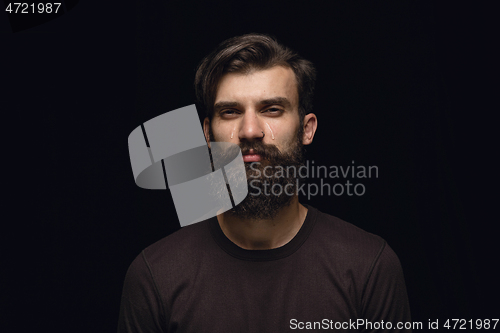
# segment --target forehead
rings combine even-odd
[[[263,100],[279,97],[283,97],[290,101],[292,108],[298,108],[298,90],[296,78],[292,69],[281,66],[276,66],[263,70],[255,70],[249,73],[227,73],[220,80],[216,94],[215,103],[226,101],[230,102],[233,101],[243,103],[256,103]]]

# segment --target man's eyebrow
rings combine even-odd
[[[291,102],[285,97],[274,97],[266,99],[259,101],[260,106],[261,105],[268,105],[279,104],[284,106],[285,107],[291,107]],[[238,107],[241,106],[239,102],[233,101],[220,101],[214,104],[214,111],[217,112],[224,108]]]
[[[221,101],[216,103],[215,103],[214,107],[214,111],[216,112],[223,108],[237,107],[241,105],[237,102],[229,101]]]
[[[285,97],[272,97],[274,98],[265,99],[260,101],[260,104],[265,105],[279,104],[284,106],[285,107],[291,107],[291,102]]]

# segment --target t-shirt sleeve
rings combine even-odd
[[[362,300],[362,318],[366,321],[363,332],[412,332],[412,330],[403,326],[411,321],[410,310],[402,268],[399,259],[392,249],[384,242],[384,243],[373,265],[364,289]],[[372,322],[370,326],[368,322]],[[389,330],[389,325],[392,326]]]
[[[163,305],[148,264],[143,253],[133,261],[128,270],[126,275],[122,294],[118,325],[118,333],[155,333],[166,332]]]

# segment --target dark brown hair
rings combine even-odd
[[[211,53],[203,59],[197,70],[195,78],[195,89],[198,107],[203,109],[211,121],[213,114],[213,108],[218,84],[223,75],[227,73],[249,73],[253,70],[263,70],[279,65],[290,68],[294,71],[298,86],[299,104],[299,116],[301,123],[305,115],[312,111],[312,100],[316,75],[316,71],[312,63],[304,59],[287,47],[280,44],[274,38],[264,34],[252,33],[227,39],[223,42]]]

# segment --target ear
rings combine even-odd
[[[210,148],[210,134],[209,136],[210,121],[208,117],[206,117],[203,122],[203,130],[205,138],[209,148]]]
[[[312,143],[317,127],[317,118],[315,114],[311,113],[308,113],[304,118],[304,127],[303,140],[302,138],[303,145],[308,145]]]

